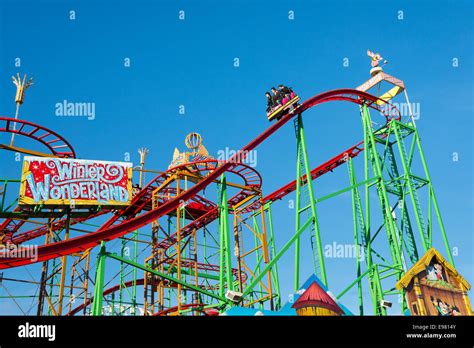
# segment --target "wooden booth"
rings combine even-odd
[[[411,315],[420,316],[426,315],[435,316],[473,315],[468,297],[467,292],[470,288],[470,284],[463,278],[451,264],[447,262],[444,258],[435,248],[431,248],[426,253],[396,284],[396,288],[405,290],[406,298]]]

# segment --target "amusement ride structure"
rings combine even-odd
[[[140,173],[128,205],[119,207],[104,205],[91,206],[31,204],[21,204],[16,192],[23,179],[1,178],[2,191],[0,211],[0,282],[6,287],[19,282],[35,285],[34,307],[37,315],[219,315],[234,307],[246,307],[279,312],[287,299],[280,292],[279,263],[288,252],[294,255],[294,292],[302,286],[301,263],[311,263],[316,277],[327,287],[332,277],[327,272],[323,241],[326,232],[320,227],[319,204],[345,193],[351,195],[353,225],[352,234],[357,253],[364,253],[364,258],[356,257],[352,277],[335,298],[342,301],[349,290],[357,289],[358,307],[353,314],[387,315],[393,297],[400,299],[401,313],[409,309],[403,290],[394,286],[433,244],[433,240],[442,241],[442,250],[450,264],[454,265],[450,247],[404,82],[384,72],[379,62],[383,58],[368,51],[372,59],[371,78],[358,87],[333,90],[317,94],[289,109],[286,104],[279,112],[281,116],[228,160],[218,160],[209,155],[199,134],[191,132],[186,139],[187,152],[175,150],[172,163],[165,172],[145,170],[146,149],[140,149],[140,165],[133,169]],[[313,168],[309,162],[304,117],[309,109],[331,102],[351,103],[360,115],[362,132],[359,142]],[[0,145],[2,149],[52,159],[76,159],[76,151],[62,136],[42,126],[18,118],[18,108],[23,103],[24,91],[31,83],[17,77],[17,117],[0,117],[0,131],[12,135],[11,144]],[[245,161],[247,155],[289,123],[294,124],[296,151],[296,178],[270,193],[262,192],[262,175]],[[295,195],[295,229],[285,241],[272,217],[272,207],[289,194]],[[349,178],[338,191],[322,197],[318,197],[315,183],[321,176],[328,175],[344,166]],[[15,270],[33,263],[42,264],[39,282],[15,278]],[[44,151],[16,147],[14,141],[26,137],[43,145]],[[383,115],[384,123],[376,126],[371,117],[373,111]],[[21,256],[21,252],[37,246],[35,258]],[[301,249],[308,244],[311,248],[311,259],[302,258]],[[403,116],[397,106],[400,102],[408,105],[408,114]],[[156,175],[151,181],[144,183],[144,172]],[[10,291],[7,299],[15,301],[17,294]],[[357,173],[355,161],[362,169]],[[277,249],[277,238],[283,246]]]

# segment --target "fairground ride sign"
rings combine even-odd
[[[130,204],[132,196],[132,164],[124,162],[112,162],[88,160],[49,158],[25,156],[22,171],[19,202],[20,205],[69,206],[95,206],[99,205],[110,206],[125,206]]]

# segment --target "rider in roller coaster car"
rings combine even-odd
[[[272,120],[273,118],[280,119],[282,115],[283,107],[291,101],[296,97],[296,95],[291,88],[285,86],[280,84],[277,89],[274,87],[271,88],[271,94],[268,92],[265,93],[267,100],[267,108],[266,108],[268,120]],[[294,110],[293,101],[289,107],[290,112]]]
[[[273,109],[275,105],[272,97],[270,93],[268,92],[266,92],[265,95],[267,99],[267,107],[266,109],[267,113],[269,112]]]
[[[280,106],[282,99],[282,97],[279,90],[277,90],[274,86],[273,88],[272,86],[271,91],[273,95],[272,98],[274,106],[276,107]]]
[[[281,104],[283,105],[287,103],[289,101],[294,98],[295,95],[291,88],[285,86],[280,84],[278,87],[279,89],[280,94],[282,97]]]

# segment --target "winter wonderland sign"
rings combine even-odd
[[[129,205],[132,197],[132,164],[124,162],[112,162],[89,160],[68,159],[25,156],[23,165],[20,190],[19,205],[36,205],[41,204],[47,206],[69,205],[92,206],[98,205],[117,206]]]

